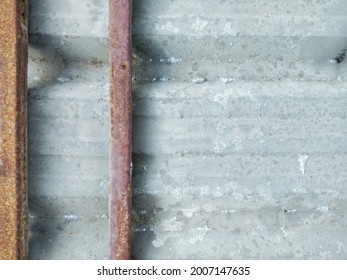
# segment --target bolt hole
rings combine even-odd
[[[125,64],[121,64],[120,67],[123,71],[124,70],[126,69],[126,65]]]

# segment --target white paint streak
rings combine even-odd
[[[193,208],[182,209],[182,212],[185,217],[190,218],[192,217],[195,212],[199,210],[199,207],[191,207]]]
[[[202,77],[199,77],[192,79],[192,82],[197,84],[204,83],[206,80],[207,79]]]
[[[70,214],[66,214],[65,216],[64,214],[64,219],[70,221],[74,221],[78,219],[80,217],[78,215]]]
[[[327,206],[319,206],[321,207],[317,207],[316,210],[322,213],[326,213],[329,212],[330,208]]]
[[[308,155],[300,155],[298,158],[299,164],[299,168],[303,176],[305,175],[305,170],[307,161],[309,157]]]
[[[58,76],[57,81],[61,83],[70,82],[72,81],[72,79],[68,77],[62,76],[60,77],[59,78]]]
[[[234,78],[228,77],[223,77],[222,79],[221,77],[221,81],[225,84],[228,84],[233,82],[234,80]]]
[[[167,61],[171,63],[171,64],[175,64],[182,61],[183,60],[178,58],[172,57],[170,57]]]
[[[228,105],[228,101],[230,96],[226,94],[222,93],[218,93],[213,96],[213,101],[217,103],[218,103],[224,107],[226,107]]]
[[[233,30],[231,26],[231,22],[227,22],[224,26],[223,33],[225,35],[235,35],[235,31]]]
[[[199,17],[198,17],[196,21],[194,22],[192,26],[194,30],[198,31],[202,31],[208,24],[208,21],[206,20],[204,20]]]
[[[178,34],[179,32],[179,28],[173,25],[170,21],[162,25],[155,25],[155,30],[159,33],[171,33]]]

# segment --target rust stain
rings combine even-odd
[[[28,228],[27,201],[27,178],[26,131],[27,93],[27,43],[28,39],[27,20],[27,0],[14,1],[12,0],[1,0],[0,3],[0,259],[27,259],[27,236]]]
[[[131,142],[132,97],[131,76],[132,30],[132,0],[109,0],[109,50],[110,72],[110,118],[111,124],[110,133],[110,202],[109,206],[110,216],[110,259],[131,259],[131,159],[132,155]]]

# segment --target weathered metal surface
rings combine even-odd
[[[131,158],[132,154],[131,149],[131,118],[132,114],[131,81],[131,62],[132,36],[131,32],[132,8],[132,0],[110,0],[109,29],[109,48],[110,70],[110,112],[111,128],[110,151],[110,259],[129,259],[131,254]]]
[[[8,0],[2,0],[0,3],[0,259],[25,259],[27,256],[27,227],[28,223],[27,212],[27,180],[26,147],[27,75],[27,0],[16,1]]]

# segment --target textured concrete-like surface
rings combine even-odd
[[[347,45],[345,24],[347,5],[343,0],[311,1],[302,0],[288,1],[257,0],[233,1],[204,1],[134,0],[133,31],[133,129],[133,258],[141,259],[347,259],[346,218],[347,181],[346,156],[347,118],[346,61],[336,62]],[[31,258],[106,258],[108,254],[108,129],[109,125],[107,91],[108,86],[107,45],[107,6],[104,1],[84,1],[79,5],[74,1],[32,1],[30,97],[30,196],[32,203],[32,227]]]
[[[134,46],[142,65],[135,73],[138,81],[166,80],[171,79],[190,81],[195,78],[201,76],[209,80],[224,79],[257,79],[261,80],[278,79],[328,79],[338,69],[327,62],[347,46],[345,25],[346,17],[346,3],[342,0],[320,1],[307,1],[303,0],[289,1],[250,0],[242,1],[223,1],[213,2],[209,0],[199,1],[163,1],[151,0],[145,2],[139,1],[134,2]]]
[[[346,61],[338,63],[347,45],[345,23],[347,6],[345,1],[272,1],[268,0],[250,1],[134,1],[134,117],[133,136],[134,192],[133,256],[140,259],[347,259],[346,221],[347,179],[346,156],[347,118]]]
[[[108,1],[30,1],[29,90],[29,196],[30,228],[29,259],[107,259],[109,254],[109,216],[108,211],[109,181],[108,163],[109,113],[108,98],[109,90],[107,42],[108,8]]]
[[[26,121],[27,107],[27,46],[28,42],[27,29],[27,1],[13,1],[5,0],[0,2],[0,259],[23,259],[27,258],[27,234],[28,230],[27,203],[27,156],[26,141],[27,125]]]
[[[346,259],[346,179],[346,137],[347,133],[346,110],[347,98],[344,82],[318,83],[284,81],[280,82],[236,82],[225,85],[205,83],[198,85],[183,83],[168,83],[144,85],[134,88],[134,204],[135,212],[134,255],[138,258],[170,258],[303,259]]]
[[[108,70],[107,66],[88,64],[82,64],[79,66],[71,65],[64,69],[60,77],[69,77],[65,80],[49,82],[41,86],[30,89],[29,96],[29,195],[30,217],[30,259],[108,259],[109,244],[108,235],[108,189],[109,185],[108,174],[108,131],[109,127],[108,110]]]

